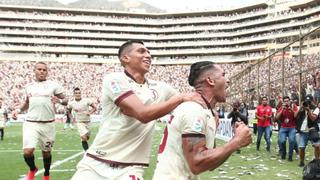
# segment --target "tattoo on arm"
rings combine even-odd
[[[203,136],[200,137],[198,136],[195,137],[183,137],[183,141],[186,143],[182,143],[186,145],[187,146],[185,146],[188,154],[199,155],[204,155],[202,154],[204,150],[207,150],[206,145],[205,137]]]

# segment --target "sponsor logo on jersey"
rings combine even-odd
[[[117,94],[115,93],[120,93],[121,92],[121,88],[118,82],[116,81],[111,81],[110,86],[112,93]]]
[[[198,118],[199,119],[196,119],[193,123],[192,127],[194,131],[198,132],[202,132],[203,128],[203,120]]]
[[[152,92],[152,96],[153,100],[159,99],[158,98],[159,96],[157,91],[155,89],[151,89]]]
[[[96,153],[100,155],[105,156],[107,153],[103,151],[99,150],[97,150]]]

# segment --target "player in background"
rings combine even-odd
[[[87,150],[89,146],[87,141],[89,140],[90,136],[90,115],[94,113],[97,109],[94,103],[94,102],[89,99],[85,98],[82,98],[81,94],[81,90],[79,88],[75,88],[73,91],[74,95],[74,100],[73,100],[69,102],[67,107],[69,115],[75,124],[77,128],[81,138],[82,144],[82,146],[85,151]]]
[[[47,79],[48,75],[48,67],[46,63],[42,62],[37,62],[34,68],[35,78],[35,82],[30,83],[25,86],[25,99],[20,109],[15,110],[12,115],[15,120],[18,114],[24,111],[27,111],[26,119],[23,125],[23,156],[25,161],[29,168],[29,171],[26,177],[27,180],[34,180],[34,177],[38,169],[35,163],[34,158],[34,151],[38,143],[42,151],[43,160],[44,168],[44,173],[43,180],[50,180],[50,169],[52,158],[51,152],[53,144],[55,140],[55,111],[54,104],[59,103],[63,105],[67,105],[67,100],[63,92],[62,86],[56,82]]]
[[[3,141],[4,137],[4,131],[6,123],[9,119],[8,118],[8,113],[7,109],[3,106],[3,99],[4,98],[0,97],[0,127],[1,141]]]

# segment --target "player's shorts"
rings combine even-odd
[[[52,149],[53,144],[55,140],[55,126],[54,122],[47,123],[43,123],[31,122],[25,121],[23,124],[23,149],[28,148],[36,148],[37,144],[39,144],[41,150],[44,151],[51,151]]]
[[[153,176],[152,180],[200,180],[200,177],[197,175],[192,174],[192,172],[188,169],[181,165],[178,159],[179,158],[172,158],[171,157],[170,162],[175,162],[177,163],[167,164],[165,163],[161,165],[158,162],[155,170]]]
[[[6,125],[5,121],[0,121],[0,129],[5,128],[5,123]]]
[[[139,166],[116,167],[112,167],[107,163],[99,161],[87,156],[83,156],[85,157],[78,163],[76,172],[73,176],[71,180],[86,180],[90,179],[95,180],[143,180],[143,175],[145,167]]]
[[[88,135],[89,137],[90,133],[90,122],[77,122],[76,125],[78,131],[80,135],[81,136]]]

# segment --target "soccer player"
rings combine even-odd
[[[3,107],[2,102],[3,104],[3,99],[4,98],[0,97],[0,127],[1,141],[3,141],[4,137],[4,131],[5,125],[8,120],[8,114],[7,109]]]
[[[97,109],[94,103],[90,100],[86,98],[82,98],[81,96],[81,92],[79,88],[75,88],[73,91],[74,95],[74,100],[68,103],[68,107],[67,105],[69,115],[74,115],[70,118],[73,119],[76,124],[76,126],[80,135],[82,142],[83,149],[86,151],[88,148],[88,142],[90,135],[90,115],[94,113]]]
[[[71,122],[71,112],[69,112],[67,107],[66,106],[65,112],[66,120],[64,126],[64,130],[68,128],[73,129],[73,122]]]
[[[189,93],[178,95],[176,90],[165,83],[145,78],[145,74],[149,71],[151,64],[151,56],[149,51],[141,41],[128,41],[119,48],[118,56],[122,65],[124,66],[124,72],[112,73],[105,76],[103,81],[102,100],[103,121],[99,130],[92,144],[84,157],[77,166],[77,170],[72,179],[75,180],[85,180],[89,179],[100,180],[115,180],[113,179],[129,180],[136,179],[143,180],[144,169],[148,166],[151,148],[153,131],[156,120],[170,112],[182,102],[193,100],[201,102],[203,101],[198,93]]]
[[[216,65],[209,61],[203,61],[192,64],[188,80],[190,85],[194,87],[196,91],[201,94],[203,99],[207,105],[202,105],[195,102],[185,102],[181,104],[174,110],[172,118],[166,127],[162,142],[159,149],[158,163],[152,180],[199,180],[198,174],[209,170],[213,170],[220,166],[235,151],[250,144],[252,140],[251,136],[251,132],[247,126],[242,122],[235,122],[235,135],[230,141],[221,147],[214,148],[215,133],[217,128],[216,118],[213,109],[216,103],[221,102],[225,102],[226,98],[226,91],[229,81],[225,77],[224,71],[220,66]]]
[[[47,79],[48,73],[48,69],[47,65],[43,62],[37,62],[34,68],[35,78],[35,82],[30,83],[26,85],[25,90],[25,99],[23,104],[20,109],[13,112],[13,118],[16,119],[19,112],[27,111],[26,120],[23,125],[23,153],[24,159],[26,163],[30,169],[26,177],[27,180],[33,180],[36,173],[38,169],[35,164],[34,157],[34,151],[38,143],[42,151],[43,161],[45,171],[43,180],[50,180],[50,167],[52,159],[51,152],[52,147],[55,140],[55,128],[54,119],[55,121],[54,105],[56,102],[67,106],[67,100],[63,92],[62,86],[55,82]]]

